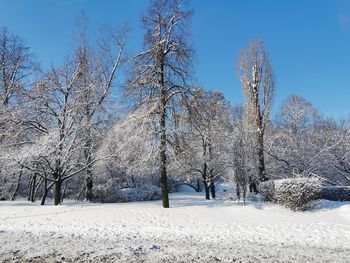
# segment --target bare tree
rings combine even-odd
[[[317,176],[331,184],[346,184],[349,180],[347,167],[349,148],[348,144],[349,132],[349,128],[344,124],[340,125],[334,120],[324,118],[310,102],[299,96],[291,96],[282,103],[280,110],[277,115],[276,125],[271,125],[267,132],[265,151],[267,153],[271,171],[278,177],[289,177],[295,174],[306,176]]]
[[[233,109],[232,122],[231,143],[233,142],[232,146],[231,153],[230,165],[233,170],[233,178],[236,185],[236,193],[238,201],[242,197],[245,204],[250,173],[254,169],[255,163],[251,161],[252,158],[250,149],[252,144],[249,132],[247,130],[246,123],[244,119],[243,107],[238,106]]]
[[[315,155],[317,151],[314,146],[318,145],[317,144],[315,133],[317,130],[317,124],[321,123],[321,118],[319,113],[310,102],[299,96],[292,95],[283,102],[277,115],[275,126],[270,125],[271,129],[267,133],[267,147],[265,147],[265,152],[271,157],[275,159],[275,168],[277,168],[279,176],[290,176],[293,172],[302,173],[305,171],[310,170],[310,162],[307,162]]]
[[[93,152],[96,148],[98,143],[97,136],[104,121],[108,116],[108,110],[110,103],[114,103],[111,98],[113,83],[115,79],[123,61],[124,50],[126,39],[126,28],[120,32],[108,31],[108,36],[100,40],[96,50],[89,46],[86,39],[86,22],[83,21],[80,30],[80,45],[76,53],[76,62],[79,66],[77,79],[75,81],[77,88],[79,105],[81,105],[80,114],[82,119],[80,123],[81,132],[84,142],[84,157],[87,163],[93,164]],[[89,201],[93,201],[93,173],[91,164],[86,170],[85,200]]]
[[[143,21],[146,31],[144,43],[145,50],[134,57],[131,61],[133,67],[132,74],[127,85],[126,92],[126,96],[133,97],[136,101],[136,108],[146,104],[157,104],[157,108],[152,114],[158,118],[159,144],[160,178],[160,183],[162,194],[163,208],[169,207],[167,175],[167,123],[171,118],[167,118],[172,112],[171,107],[177,104],[177,98],[187,90],[189,80],[191,75],[189,70],[192,62],[192,51],[188,42],[188,36],[189,32],[188,25],[191,15],[190,11],[185,10],[185,6],[184,1],[176,0],[159,0],[153,2],[148,10],[147,15],[143,17]]]
[[[158,168],[158,149],[157,136],[155,136],[155,128],[156,122],[151,113],[158,107],[154,104],[153,108],[141,107],[134,111],[129,112],[125,117],[120,119],[114,126],[104,141],[102,149],[100,152],[102,156],[113,156],[113,158],[107,159],[99,164],[101,171],[99,178],[100,181],[112,181],[120,187],[123,181],[131,188],[140,187],[146,184],[155,184],[153,176],[157,175]]]
[[[328,161],[324,164],[332,167],[335,168],[335,171],[331,170],[331,178],[334,178],[337,183],[343,185],[350,185],[350,124],[349,120],[345,121],[341,121],[339,124],[331,126],[328,135],[331,138],[336,142],[342,142],[337,144],[336,143],[336,147],[329,148],[328,151],[329,155],[324,159]]]
[[[8,153],[17,148],[27,141],[28,131],[23,123],[28,118],[27,101],[27,91],[30,85],[30,80],[32,75],[38,67],[29,51],[29,49],[19,37],[11,33],[5,28],[0,28],[0,198],[12,199],[16,198],[18,189],[22,178],[23,170],[21,166],[17,164],[13,164],[13,168],[7,165],[7,160],[3,158]]]
[[[62,192],[61,191],[63,182],[78,172],[82,168],[86,167],[78,162],[77,156],[79,155],[81,141],[78,130],[80,119],[79,111],[80,107],[77,94],[77,87],[75,83],[79,75],[79,64],[71,63],[68,61],[61,69],[53,69],[45,75],[43,79],[36,83],[31,93],[31,111],[35,114],[30,121],[31,125],[37,129],[37,138],[34,142],[32,150],[27,151],[31,153],[31,163],[26,164],[26,168],[40,175],[45,179],[54,182],[54,204],[57,205],[61,203]]]
[[[308,129],[317,123],[320,118],[320,114],[318,112],[311,103],[302,97],[295,95],[291,95],[282,103],[281,107],[276,119],[278,125],[282,126],[285,129],[293,134],[298,134]]]
[[[262,178],[265,172],[264,149],[264,134],[269,121],[269,117],[271,109],[275,87],[272,71],[268,55],[265,49],[263,42],[259,40],[254,40],[247,49],[241,51],[238,72],[240,80],[242,84],[246,100],[245,109],[245,116],[246,120],[249,125],[249,131],[255,139],[256,146],[254,146],[257,158],[257,169],[259,178]]]
[[[187,111],[181,120],[184,122],[179,128],[178,134],[181,140],[175,143],[175,154],[178,161],[182,166],[185,173],[200,174],[206,194],[206,199],[210,199],[210,192],[215,199],[215,182],[222,176],[226,174],[228,157],[228,135],[230,131],[230,121],[231,110],[229,104],[225,99],[222,93],[207,91],[200,88],[192,91],[192,97],[184,102],[186,106]]]

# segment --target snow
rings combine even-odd
[[[292,212],[280,206],[249,201],[245,207],[242,203],[228,200],[221,195],[218,200],[204,200],[203,193],[185,193],[170,194],[171,209],[162,209],[160,201],[140,202],[112,204],[91,204],[69,201],[60,206],[56,207],[50,205],[42,206],[36,203],[30,204],[26,201],[0,202],[0,261],[9,262],[43,262],[79,262],[83,261],[100,262],[217,262],[350,262],[350,202],[317,201],[307,212]]]

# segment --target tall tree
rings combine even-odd
[[[245,108],[245,118],[249,125],[249,131],[253,136],[255,140],[254,151],[256,151],[258,176],[262,178],[265,172],[264,149],[264,134],[267,126],[272,105],[275,87],[272,70],[267,52],[262,41],[258,40],[254,40],[247,49],[241,51],[238,72],[239,76],[244,92],[246,101]]]
[[[86,163],[90,163],[86,170],[85,200],[89,201],[93,201],[93,174],[92,165],[94,157],[94,148],[96,149],[97,141],[97,134],[101,134],[99,131],[104,123],[104,119],[108,118],[108,103],[111,102],[112,86],[123,61],[124,49],[126,41],[126,30],[124,29],[120,32],[108,31],[108,37],[103,38],[99,43],[98,47],[94,49],[88,43],[86,39],[86,23],[83,19],[80,30],[80,45],[76,53],[76,64],[79,65],[79,73],[75,82],[77,88],[79,104],[81,105],[80,114],[82,119],[80,124],[81,132],[84,143],[83,147],[84,151],[83,153]]]
[[[37,135],[31,146],[23,149],[23,164],[28,169],[39,175],[45,179],[54,183],[54,204],[57,205],[61,203],[62,189],[62,183],[87,168],[84,162],[78,162],[78,158],[81,147],[82,141],[79,135],[79,124],[81,120],[79,113],[81,106],[78,99],[76,81],[79,76],[79,66],[73,62],[69,61],[61,68],[57,69],[53,69],[37,82],[33,88],[30,95],[31,101],[31,111],[36,113],[30,121],[36,128]],[[30,153],[30,156],[25,155]]]
[[[191,74],[190,70],[192,62],[192,50],[188,42],[189,28],[188,28],[191,12],[186,9],[184,1],[176,0],[160,0],[153,1],[147,13],[143,18],[143,23],[146,30],[144,41],[145,50],[137,55],[131,60],[133,67],[131,76],[126,89],[126,95],[133,97],[136,101],[136,107],[147,105],[152,106],[156,105],[156,110],[152,113],[158,120],[159,141],[160,179],[160,183],[162,194],[163,207],[168,209],[169,205],[167,175],[167,122],[171,119],[167,117],[173,112],[171,107],[176,105],[180,94],[184,94],[187,90],[188,84]]]
[[[28,48],[20,38],[7,30],[9,29],[0,27],[0,198],[6,198],[15,197],[22,177],[22,168],[16,164],[8,165],[8,161],[5,157],[7,153],[12,154],[14,149],[26,142],[29,131],[25,127],[24,122],[28,116],[27,103],[27,92],[30,85],[29,84],[32,74],[38,67]]]
[[[187,113],[182,117],[184,123],[179,127],[178,135],[180,139],[179,142],[175,142],[175,147],[179,147],[174,151],[177,159],[186,173],[199,174],[202,179],[206,195],[206,199],[210,199],[210,192],[215,199],[215,183],[219,177],[225,174],[227,168],[228,136],[230,132],[230,124],[231,108],[221,92],[216,92],[206,91],[201,88],[192,91],[192,97],[185,102]]]

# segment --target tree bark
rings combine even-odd
[[[161,94],[160,101],[160,143],[159,149],[160,157],[160,184],[162,195],[162,202],[163,208],[169,208],[168,184],[167,179],[167,165],[166,160],[167,162],[166,149],[166,112],[166,95],[164,75],[164,62],[165,61],[161,60],[160,65],[161,69],[160,74],[160,83],[161,91],[160,89]],[[163,51],[161,56],[164,56]]]
[[[206,181],[203,181],[204,185],[205,193],[205,199],[210,200],[210,191],[208,185]]]
[[[61,203],[63,203],[63,199],[65,198],[66,191],[68,187],[68,180],[66,180],[65,183],[63,190],[63,192],[61,196]]]
[[[46,179],[42,178],[37,185],[34,192],[34,196],[37,196],[37,194],[42,184],[45,180]]]
[[[91,166],[92,158],[92,137],[91,132],[92,126],[91,115],[89,107],[87,107],[86,112],[87,117],[88,115],[88,119],[87,124],[88,122],[87,129],[87,136],[86,140],[84,153],[85,155],[86,162],[88,165],[86,170],[85,187],[85,201],[92,202],[94,198],[93,191],[93,181],[92,164]]]
[[[55,184],[54,195],[54,205],[57,206],[55,205],[60,205],[61,203],[61,197],[62,193],[60,192],[62,192],[61,188],[62,190],[62,180],[59,176],[56,180],[55,178],[54,186]]]
[[[33,175],[31,175],[29,181],[27,188],[27,201],[30,201],[32,187],[33,179]]]
[[[259,179],[263,178],[263,175],[265,170],[264,153],[264,143],[263,132],[259,132],[258,135],[258,163]]]
[[[216,197],[216,193],[215,184],[213,181],[210,186],[210,190],[212,198],[215,199]]]
[[[165,121],[166,117],[165,108],[165,98],[166,97],[162,98],[161,112],[160,121],[161,136],[160,145],[160,184],[162,195],[162,203],[164,208],[169,208],[168,186],[167,179],[166,149],[166,126]]]
[[[203,167],[202,178],[203,176],[203,181],[205,192],[205,198],[208,200],[210,200],[210,193],[209,186],[207,180],[207,163],[204,163]]]
[[[201,190],[200,180],[198,179],[196,183],[197,187],[195,188],[197,188],[196,192],[200,192]]]
[[[45,179],[44,184],[44,193],[42,197],[41,204],[41,205],[45,205],[45,203],[47,196],[48,192],[54,184],[54,182],[52,182],[48,187],[47,185],[47,181],[49,180]]]
[[[19,189],[22,176],[23,170],[21,169],[19,173],[19,176],[18,177],[16,189],[14,191],[11,197],[11,201],[13,201],[17,198],[18,194],[18,191]]]
[[[34,174],[32,180],[32,182],[30,192],[30,201],[33,202],[35,201],[35,194],[36,182],[37,176],[38,175]]]
[[[94,198],[93,191],[93,184],[92,173],[91,175],[88,171],[88,173],[85,180],[86,180],[85,198],[86,201],[91,202],[92,202]]]

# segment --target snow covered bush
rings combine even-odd
[[[263,201],[266,202],[271,202],[275,201],[275,184],[273,180],[267,180],[269,181],[261,182],[259,185],[259,191],[261,195]]]
[[[118,202],[120,199],[119,187],[118,186],[114,181],[115,180],[107,180],[107,181],[101,184],[96,185],[94,188],[94,196],[96,201],[106,202],[109,203]]]
[[[120,202],[139,201],[145,201],[160,200],[162,196],[161,197],[161,192],[159,187],[152,185],[148,185],[150,186],[145,186],[134,188],[129,188],[121,189],[120,191],[122,200],[121,198]]]
[[[300,210],[304,210],[308,206],[310,202],[319,198],[322,186],[321,181],[317,178],[294,178],[288,179],[275,180],[275,198],[278,203],[294,211]]]
[[[125,202],[138,201],[142,201],[161,200],[161,195],[160,188],[156,186],[152,185],[133,188],[128,188],[120,189],[116,186],[111,183],[108,183],[103,185],[101,184],[95,187],[94,191],[95,193],[95,199],[102,202],[106,203]]]

